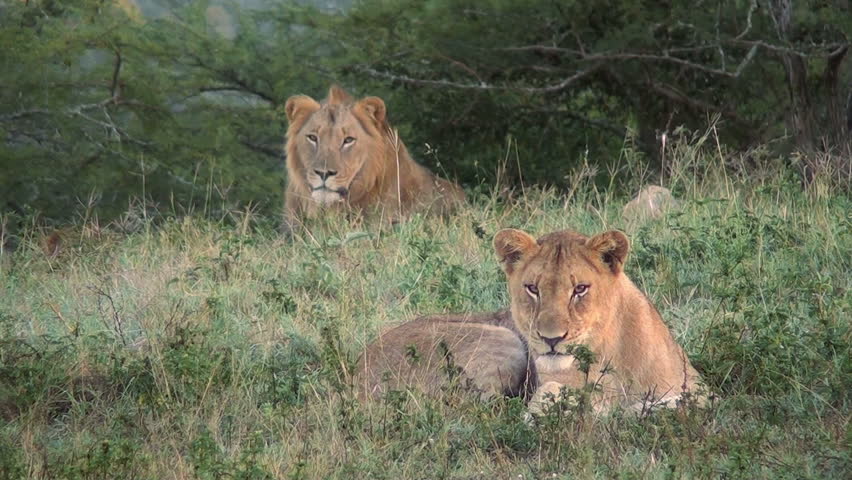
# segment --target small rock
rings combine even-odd
[[[677,205],[677,202],[669,189],[659,186],[651,185],[643,188],[636,197],[625,205],[622,215],[625,220],[638,220],[652,218],[658,218],[662,216],[664,212]]]

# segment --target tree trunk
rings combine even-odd
[[[847,44],[832,52],[828,58],[823,76],[826,99],[827,103],[826,122],[831,131],[825,132],[831,135],[831,143],[840,147],[842,153],[850,154],[850,144],[852,144],[852,126],[848,121],[852,121],[852,117],[845,119],[852,111],[843,111],[852,108],[852,103],[844,108],[844,93],[840,87],[842,67],[851,47]],[[848,94],[852,95],[852,89]]]
[[[841,72],[850,47],[848,43],[838,47],[825,57],[826,64],[822,74],[812,75],[808,78],[809,57],[793,51],[778,52],[778,56],[785,70],[791,105],[788,115],[788,124],[795,137],[796,148],[804,152],[815,152],[819,150],[836,151],[833,153],[850,154],[850,130],[852,118],[845,121],[844,114],[852,116],[852,112],[843,112],[844,95],[839,86],[842,79]],[[788,34],[792,20],[793,0],[773,0],[769,3],[771,16],[779,39],[789,44]]]
[[[786,73],[791,105],[788,117],[788,121],[790,128],[794,134],[797,147],[805,151],[811,151],[815,148],[814,130],[815,118],[807,75],[807,65],[805,60],[801,55],[790,53],[782,53],[781,57]]]

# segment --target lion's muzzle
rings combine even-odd
[[[342,187],[335,189],[331,189],[323,185],[319,187],[312,187],[311,198],[318,203],[324,205],[345,201],[346,196],[348,192],[347,188]]]
[[[308,174],[308,182],[311,188],[311,199],[322,205],[332,204],[345,201],[349,189],[334,183],[340,183],[337,175],[338,171],[328,170],[320,170],[314,169],[313,174]]]

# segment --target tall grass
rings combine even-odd
[[[60,247],[44,253],[45,232],[34,226],[22,233],[17,251],[0,253],[0,478],[686,478],[842,478],[850,475],[849,425],[852,384],[849,323],[852,256],[851,199],[841,184],[818,175],[804,187],[793,172],[758,151],[735,157],[715,142],[713,131],[669,143],[663,180],[680,202],[661,218],[629,223],[620,214],[628,198],[611,193],[617,190],[634,191],[652,179],[628,144],[610,188],[597,187],[591,167],[573,173],[570,192],[526,188],[511,192],[500,186],[478,189],[470,205],[448,220],[419,217],[393,228],[329,217],[288,241],[275,234],[274,221],[242,210],[220,220],[155,213],[145,206],[134,206],[121,222],[102,226],[88,209],[79,223],[62,232]],[[489,245],[494,231],[513,226],[538,234],[569,227],[589,234],[614,227],[628,231],[634,245],[625,270],[653,301],[719,400],[709,410],[684,409],[640,417],[618,415],[599,419],[579,409],[567,409],[532,427],[523,422],[524,404],[518,399],[473,400],[460,391],[431,397],[399,391],[367,406],[355,401],[345,380],[362,348],[384,328],[429,313],[496,310],[508,306],[504,282]]]

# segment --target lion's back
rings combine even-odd
[[[428,394],[434,394],[454,384],[475,390],[482,397],[505,394],[512,395],[523,393],[528,376],[529,365],[526,347],[519,335],[511,329],[501,325],[502,319],[492,315],[487,318],[483,316],[444,316],[419,318],[386,331],[367,347],[359,360],[355,377],[355,386],[361,395],[370,398],[380,398],[390,390],[415,389]]]

